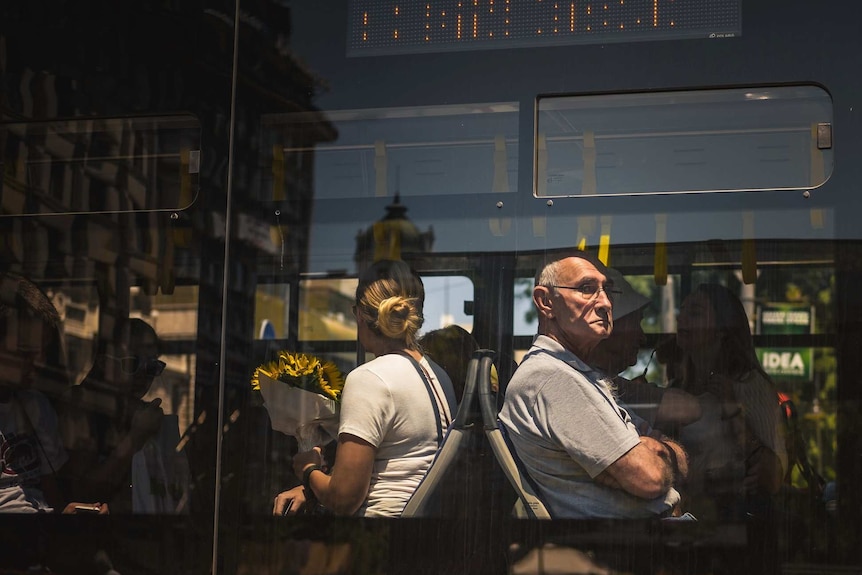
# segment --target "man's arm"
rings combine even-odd
[[[163,415],[159,399],[152,402],[140,404],[132,417],[129,431],[122,436],[115,447],[104,461],[99,461],[98,453],[89,449],[79,449],[74,446],[66,447],[70,460],[60,469],[60,474],[72,498],[86,501],[97,500],[101,501],[110,500],[127,479],[131,468],[131,462],[136,452],[140,450],[147,441],[158,433]],[[91,426],[89,433],[95,434]]]
[[[661,496],[672,487],[676,478],[687,476],[687,456],[680,445],[668,439],[660,441],[648,436],[641,436],[638,444],[614,462],[594,479],[605,486],[619,488],[633,495],[646,499],[651,499]]]

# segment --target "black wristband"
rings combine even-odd
[[[303,471],[302,484],[306,490],[312,491],[311,487],[309,482],[311,473],[315,471],[322,471],[321,466],[315,464],[309,466]]]

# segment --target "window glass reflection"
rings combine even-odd
[[[817,86],[759,88],[589,96],[553,96],[539,99],[537,118],[535,196],[578,196],[716,191],[815,188],[827,180],[832,172],[832,108],[830,95]]]

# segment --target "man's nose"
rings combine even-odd
[[[612,303],[605,289],[600,289],[597,295],[595,307],[599,308],[603,308],[609,310],[612,308]]]

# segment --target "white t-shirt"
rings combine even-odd
[[[398,516],[428,470],[438,448],[438,427],[428,391],[424,382],[410,360],[398,354],[387,354],[356,368],[347,376],[341,403],[339,434],[347,433],[363,439],[377,448],[368,497],[356,515],[375,516]],[[439,381],[428,360],[424,357],[420,363],[430,377],[434,388],[443,434],[454,416],[449,407],[449,402],[454,403],[454,393],[449,378]]]
[[[35,391],[18,391],[10,401],[0,404],[0,513],[24,513],[49,512],[53,510],[46,502],[40,487],[42,477],[56,472],[68,459],[57,431],[57,417],[48,400],[41,394]]]

